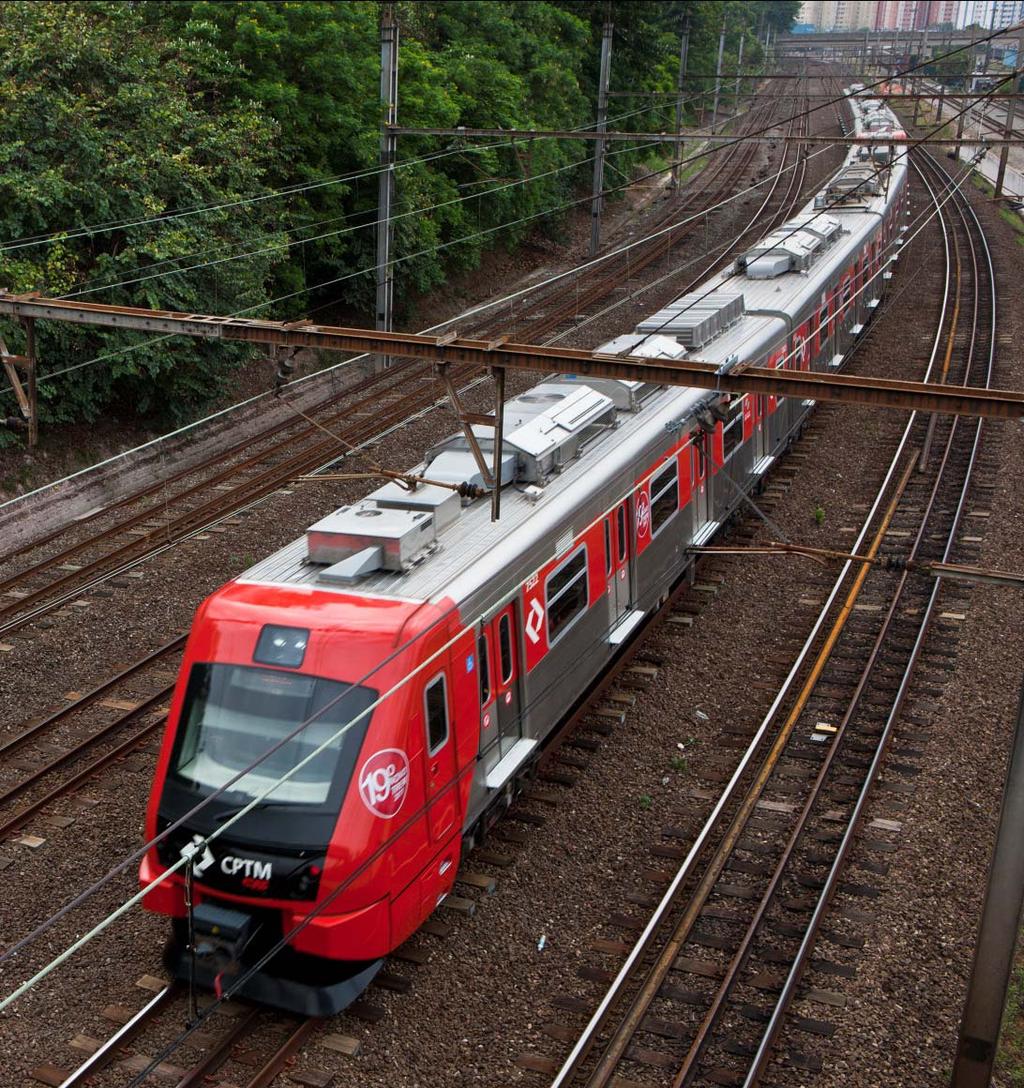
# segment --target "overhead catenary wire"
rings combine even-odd
[[[660,325],[644,334],[637,344],[631,346],[631,351],[635,352],[653,336],[659,333],[678,318],[679,314],[685,313],[740,274],[734,269],[719,280],[715,280],[704,292],[696,295],[686,306],[672,312]],[[849,192],[854,193],[882,175],[896,161],[907,157],[912,149],[919,141],[907,139],[906,148],[892,157],[888,163],[875,166],[871,175],[858,182]],[[850,193],[846,193],[825,204],[807,219],[801,221],[780,237],[780,241],[784,241],[803,230],[807,225],[834,208],[842,205]],[[949,123],[940,119],[939,123],[921,139],[928,139]],[[1013,77],[1009,75],[996,83],[988,94],[992,93]],[[953,120],[973,107],[969,105],[952,115]],[[798,349],[794,348],[783,356],[783,361],[793,357]],[[897,145],[901,142],[894,139],[892,144]]]
[[[29,934],[0,955],[0,963],[4,962],[26,946],[99,889],[140,858],[150,849],[240,778],[252,769],[244,768],[238,774],[180,818],[177,822],[123,861],[103,878],[63,907]],[[86,943],[96,937],[141,900],[146,891],[141,891],[117,908],[91,930],[19,987],[14,993],[0,1003],[0,1011],[58,967]],[[325,742],[324,746],[334,743],[348,729],[386,699],[390,697],[436,658],[436,654],[447,650],[470,631],[481,617],[477,617],[467,624],[441,648],[404,677],[386,693]],[[206,838],[205,842],[213,841],[302,767],[323,749],[318,748],[280,778]],[[296,735],[333,706],[335,699],[258,758],[252,765],[258,765],[282,745],[291,741]],[[155,886],[167,879],[187,862],[187,858],[183,858],[149,886]],[[614,510],[623,499],[622,495],[585,528],[584,533]],[[941,204],[937,201],[935,209],[920,225],[914,236],[940,211]],[[352,684],[361,684],[383,665],[379,665],[366,676]],[[437,625],[450,615],[451,609],[436,620]],[[520,590],[518,585],[508,593],[509,600]],[[393,656],[408,648],[408,643],[395,650]],[[956,187],[961,186],[970,172],[966,171]],[[433,625],[416,637],[421,637],[433,629]],[[951,188],[945,199],[950,199],[955,189]],[[654,474],[655,468],[647,478]]]
[[[478,304],[442,322],[424,329],[424,333],[437,332],[457,322],[509,303],[568,277],[579,274],[715,210],[766,183],[760,181],[746,190],[735,193],[709,208],[568,269],[494,300]],[[0,510],[116,461],[124,459],[162,442],[263,399],[270,392],[264,392],[227,407],[132,449],[124,452],[0,504]],[[113,350],[42,376],[37,380],[42,384],[84,368],[170,340],[174,333],[146,340],[139,344]],[[276,304],[328,285],[334,281],[326,281],[232,313],[231,317],[246,316],[265,306]],[[366,357],[363,353],[294,380],[283,388],[291,388],[326,375]],[[665,169],[709,155],[726,145],[720,144],[669,166]],[[844,95],[829,100],[832,105],[846,100]],[[785,123],[785,118],[775,124]]]
[[[964,178],[967,176],[967,173],[965,171]],[[963,183],[963,179],[959,184],[962,185]]]
[[[291,245],[299,245],[361,230],[368,230],[377,226],[381,220],[375,219],[354,224],[342,230],[327,233],[313,238],[301,239],[245,254],[198,264],[192,268],[167,268],[164,272],[95,287],[88,287],[95,280],[87,280],[75,286],[89,290],[77,290],[57,297],[68,298],[105,289],[110,289],[223,263],[227,260],[240,259],[258,255]],[[482,192],[468,193],[461,197],[450,200],[416,208],[390,217],[392,222],[410,215],[421,215],[448,206],[473,200],[482,200],[494,192],[517,185],[529,184],[537,180],[584,165],[591,160],[591,156],[577,162],[526,178],[516,179],[509,183],[495,186]],[[409,161],[410,164],[429,162],[437,158],[462,154],[478,154],[484,151],[516,146],[516,138],[476,147],[469,145],[450,148],[436,154]],[[214,251],[223,252],[224,245],[217,243],[189,253],[167,258],[145,266],[148,272]],[[307,230],[314,227],[375,213],[374,208],[282,228],[283,231]],[[649,106],[620,115],[617,120],[647,112],[659,107]],[[387,167],[378,167],[358,175],[360,177],[370,176],[381,173]],[[237,249],[250,243],[247,241],[233,242],[230,248]],[[589,126],[583,126],[576,131],[585,132]],[[706,91],[692,97],[697,98],[705,96]],[[625,149],[627,152],[639,149],[634,147]],[[160,219],[156,218],[151,221],[158,224]],[[4,249],[0,245],[0,256]]]
[[[145,1077],[148,1072],[148,1069],[136,1079],[132,1084],[140,1084]],[[263,957],[263,960],[258,963],[253,969],[259,969],[263,962],[267,962],[266,961],[271,953],[272,955],[273,949],[268,955]],[[284,940],[286,940],[290,937],[295,935],[293,934],[285,935]],[[175,1045],[172,1043],[171,1051]],[[305,927],[300,925],[298,928],[303,928]],[[614,506],[609,508],[610,509],[614,509]],[[338,891],[342,891],[339,888]],[[312,913],[318,913],[317,911]],[[227,996],[231,996],[228,993]]]
[[[183,868],[194,854],[219,838],[236,823],[264,801],[278,788],[339,740],[360,721],[368,716],[467,636],[484,617],[483,612],[463,624],[458,631],[352,718],[220,824],[147,886],[122,903],[6,997],[0,1000],[1,1012],[141,901],[148,891],[164,883]],[[250,762],[158,834],[120,862],[103,877],[37,926],[32,932],[0,952],[0,964],[7,962],[98,890],[139,860],[150,850],[279,750],[289,744],[313,723],[319,720],[356,687],[364,686],[378,672],[396,660],[416,642],[427,638],[458,612],[458,605],[452,604],[408,640],[395,648],[380,662],[358,679],[348,682],[343,690]],[[543,568],[543,561],[519,583],[506,592],[497,606],[492,604],[487,613],[513,600],[523,585]],[[627,495],[622,495],[593,518],[580,532],[585,534],[613,512]],[[654,467],[644,479],[648,479],[659,470]]]
[[[133,219],[112,220],[0,242],[0,254],[34,246],[53,244],[109,232],[162,223],[205,213],[233,210],[250,205],[287,197],[376,176],[391,167],[376,165],[308,183],[298,183],[250,197],[198,205],[158,215]],[[491,150],[514,146],[517,138],[509,138],[478,146],[467,145],[442,149],[399,161],[390,165],[395,169],[404,169],[461,154],[478,154]],[[657,104],[622,113],[614,120],[620,120],[659,108]],[[596,121],[577,126],[576,131],[584,132],[596,126]],[[693,95],[693,99],[706,96],[709,92],[703,91]]]
[[[696,155],[682,158],[669,164],[667,170],[677,167],[733,146],[747,138],[764,134],[781,124],[816,112],[842,102],[847,96],[843,94],[826,99],[819,105],[810,107],[786,118],[773,122],[762,129],[753,133],[747,133],[732,140],[724,141]],[[966,46],[957,47],[935,57],[885,77],[865,86],[866,91],[911,73],[937,61],[942,60],[1001,36],[1012,33],[1023,27],[1024,22],[1010,27],[1000,29]],[[137,345],[124,349],[118,349],[114,352],[105,354],[64,369],[58,372],[43,376],[39,381],[71,373],[86,366],[150,345],[170,339],[170,335],[153,339],[142,345]],[[266,305],[270,305],[324,286],[331,286],[343,280],[334,278],[312,288],[307,288],[273,300],[267,300],[246,310],[239,311],[231,316],[241,316]],[[617,191],[625,185],[602,190],[602,195]],[[664,172],[663,170],[652,172],[633,182]],[[674,138],[666,134],[666,143]],[[543,138],[542,134],[533,138]],[[588,197],[584,199],[588,201],[593,197]]]
[[[734,193],[715,204],[572,267],[495,299],[476,304],[450,318],[421,330],[423,334],[438,332],[451,325],[526,296],[567,278],[584,272],[678,228],[686,225],[745,196],[768,183],[767,178]],[[270,396],[270,391],[265,391],[125,451],[0,504],[1,510],[118,461],[138,454],[143,451]],[[174,334],[167,334],[138,344],[118,349],[43,376],[40,383],[56,378],[73,371],[172,339]],[[289,389],[320,378],[367,357],[364,352],[325,368],[292,380],[284,388]],[[284,301],[305,293],[305,289],[270,300],[267,304]],[[243,316],[261,307],[255,306],[229,316]],[[315,284],[310,290],[318,289],[323,284]]]
[[[370,222],[355,224],[306,238],[291,239],[246,252],[219,257],[208,261],[91,287],[85,287],[58,295],[63,299],[72,299],[87,294],[129,286],[168,276],[188,273],[240,260],[245,260],[332,238],[339,237],[378,226],[383,220],[375,219]],[[438,210],[481,199],[506,190],[527,185],[583,166],[594,159],[592,155],[537,174],[496,185],[482,193],[467,194],[422,207],[416,207],[387,217],[393,223],[412,217],[419,217]],[[645,144],[624,147],[612,153],[627,154],[642,150]],[[434,251],[434,246],[416,255]],[[520,221],[498,226],[515,226]],[[438,249],[450,243],[439,243]],[[375,266],[363,271],[376,271]]]

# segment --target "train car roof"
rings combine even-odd
[[[466,600],[498,576],[522,577],[569,546],[592,518],[618,497],[614,487],[634,484],[629,476],[666,426],[691,416],[697,404],[713,395],[698,389],[646,387],[639,383],[562,379],[547,379],[505,404],[505,438],[513,453],[503,445],[501,519],[492,523],[487,497],[460,507],[453,493],[434,487],[411,499],[390,485],[352,507],[343,507],[304,535],[244,572],[236,582],[299,587],[350,596],[354,593],[416,601]],[[755,269],[728,268],[628,333],[597,349],[607,353],[696,358],[721,365],[761,359],[785,329],[794,328],[834,276],[860,253],[864,241],[888,208],[891,190],[907,166],[900,159],[889,168],[889,183],[853,206],[816,213],[812,202],[748,252],[756,252]],[[571,433],[578,420],[579,451],[568,441],[566,461],[538,483],[515,478],[517,459],[539,464],[555,433]],[[437,479],[449,465],[453,480],[468,480],[474,468],[454,436],[429,454],[426,475]],[[351,536],[353,525],[377,546],[366,549],[367,561],[351,554],[335,567],[330,556],[330,539]],[[794,265],[775,274],[775,265],[759,263],[765,255],[780,254]],[[322,525],[326,555],[309,560],[316,532]],[[840,171],[864,164],[853,147]],[[853,98],[855,131],[864,131],[862,112]],[[494,431],[474,427],[481,444]],[[407,544],[423,529],[423,546]],[[788,244],[799,232],[804,242],[798,246]],[[577,512],[567,530],[567,508]],[[333,585],[331,571],[341,571]]]

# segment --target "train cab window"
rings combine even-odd
[[[499,621],[498,635],[501,678],[502,684],[506,684],[512,679],[514,664],[512,644],[511,621],[507,611]]]
[[[609,518],[605,518],[604,525],[604,535],[606,568],[606,574],[610,574],[612,569],[613,563],[611,532],[611,522]]]
[[[657,473],[651,479],[650,485],[651,507],[651,534],[653,538],[678,509],[678,462],[674,457]]]
[[[478,657],[480,701],[482,707],[488,703],[490,696],[489,642],[485,634],[481,634],[478,638]]]
[[[267,806],[302,806],[315,809],[333,802],[346,787],[368,727],[377,692],[364,687],[282,670],[226,664],[198,663],[192,666],[168,774],[168,784],[201,798],[221,789],[242,771],[216,804],[244,805],[308,758],[301,768],[274,790]]]
[[[549,645],[554,643],[586,609],[588,604],[587,551],[584,545],[559,566],[547,579],[545,590],[547,612]]]
[[[431,756],[437,753],[447,741],[449,733],[445,675],[440,673],[424,690],[424,705],[428,742],[428,751]]]
[[[627,551],[626,522],[626,517],[625,504],[620,504],[617,511],[618,549],[617,559],[620,564],[625,560]]]
[[[728,418],[723,425],[723,460],[727,460],[731,455],[743,442],[743,423],[742,398],[738,398],[730,404],[728,411]]]

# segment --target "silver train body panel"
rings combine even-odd
[[[516,669],[505,699],[481,707],[481,744],[467,826],[482,814],[616,652],[628,631],[659,604],[692,564],[687,547],[709,540],[785,449],[814,403],[566,377],[547,380],[505,404],[501,520],[491,522],[489,499],[460,504],[450,491],[427,487],[411,499],[392,484],[313,526],[308,534],[252,567],[239,580],[457,606],[462,622],[476,627],[492,659],[498,655],[497,616],[509,615]],[[606,353],[698,358],[727,368],[738,363],[829,371],[838,367],[872,316],[903,238],[907,172],[898,124],[885,107],[873,102],[868,108],[872,135],[891,130],[895,143],[887,164],[868,163],[877,185],[866,186],[840,205],[816,212],[813,199],[799,214],[702,287],[599,350]],[[589,587],[593,564],[607,567],[601,599],[591,600],[551,639],[559,589],[582,548]],[[476,470],[464,439],[456,435],[434,449],[416,470],[431,478],[470,479]],[[643,541],[640,527],[661,517],[653,488],[675,458],[677,509]],[[830,183],[865,169],[865,150],[854,148]],[[849,95],[855,133],[869,131],[860,97]],[[494,431],[475,427],[490,462]],[[537,657],[537,626],[543,626],[544,653]]]

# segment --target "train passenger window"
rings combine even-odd
[[[678,509],[678,468],[677,461],[674,457],[656,474],[652,477],[650,484],[651,508],[651,533],[652,539]]]
[[[428,751],[431,756],[437,753],[447,741],[449,734],[445,676],[442,672],[424,690],[424,706],[428,740]]]
[[[501,677],[502,684],[507,684],[512,678],[514,662],[512,646],[511,623],[509,614],[506,612],[499,621],[499,650]]]
[[[611,521],[607,517],[604,522],[604,538],[605,546],[606,574],[610,574],[612,569],[613,564],[611,534]]]
[[[481,706],[485,706],[489,700],[490,691],[489,646],[486,634],[480,634],[478,638],[478,660],[479,676],[480,698]]]
[[[730,456],[743,442],[743,425],[742,398],[737,398],[728,408],[729,417],[723,425],[723,460],[727,460]]]
[[[617,513],[618,545],[618,562],[621,563],[625,560],[627,548],[625,504],[620,504]]]
[[[587,551],[584,545],[559,566],[547,579],[545,590],[547,610],[549,644],[553,644],[586,609],[588,604]]]

